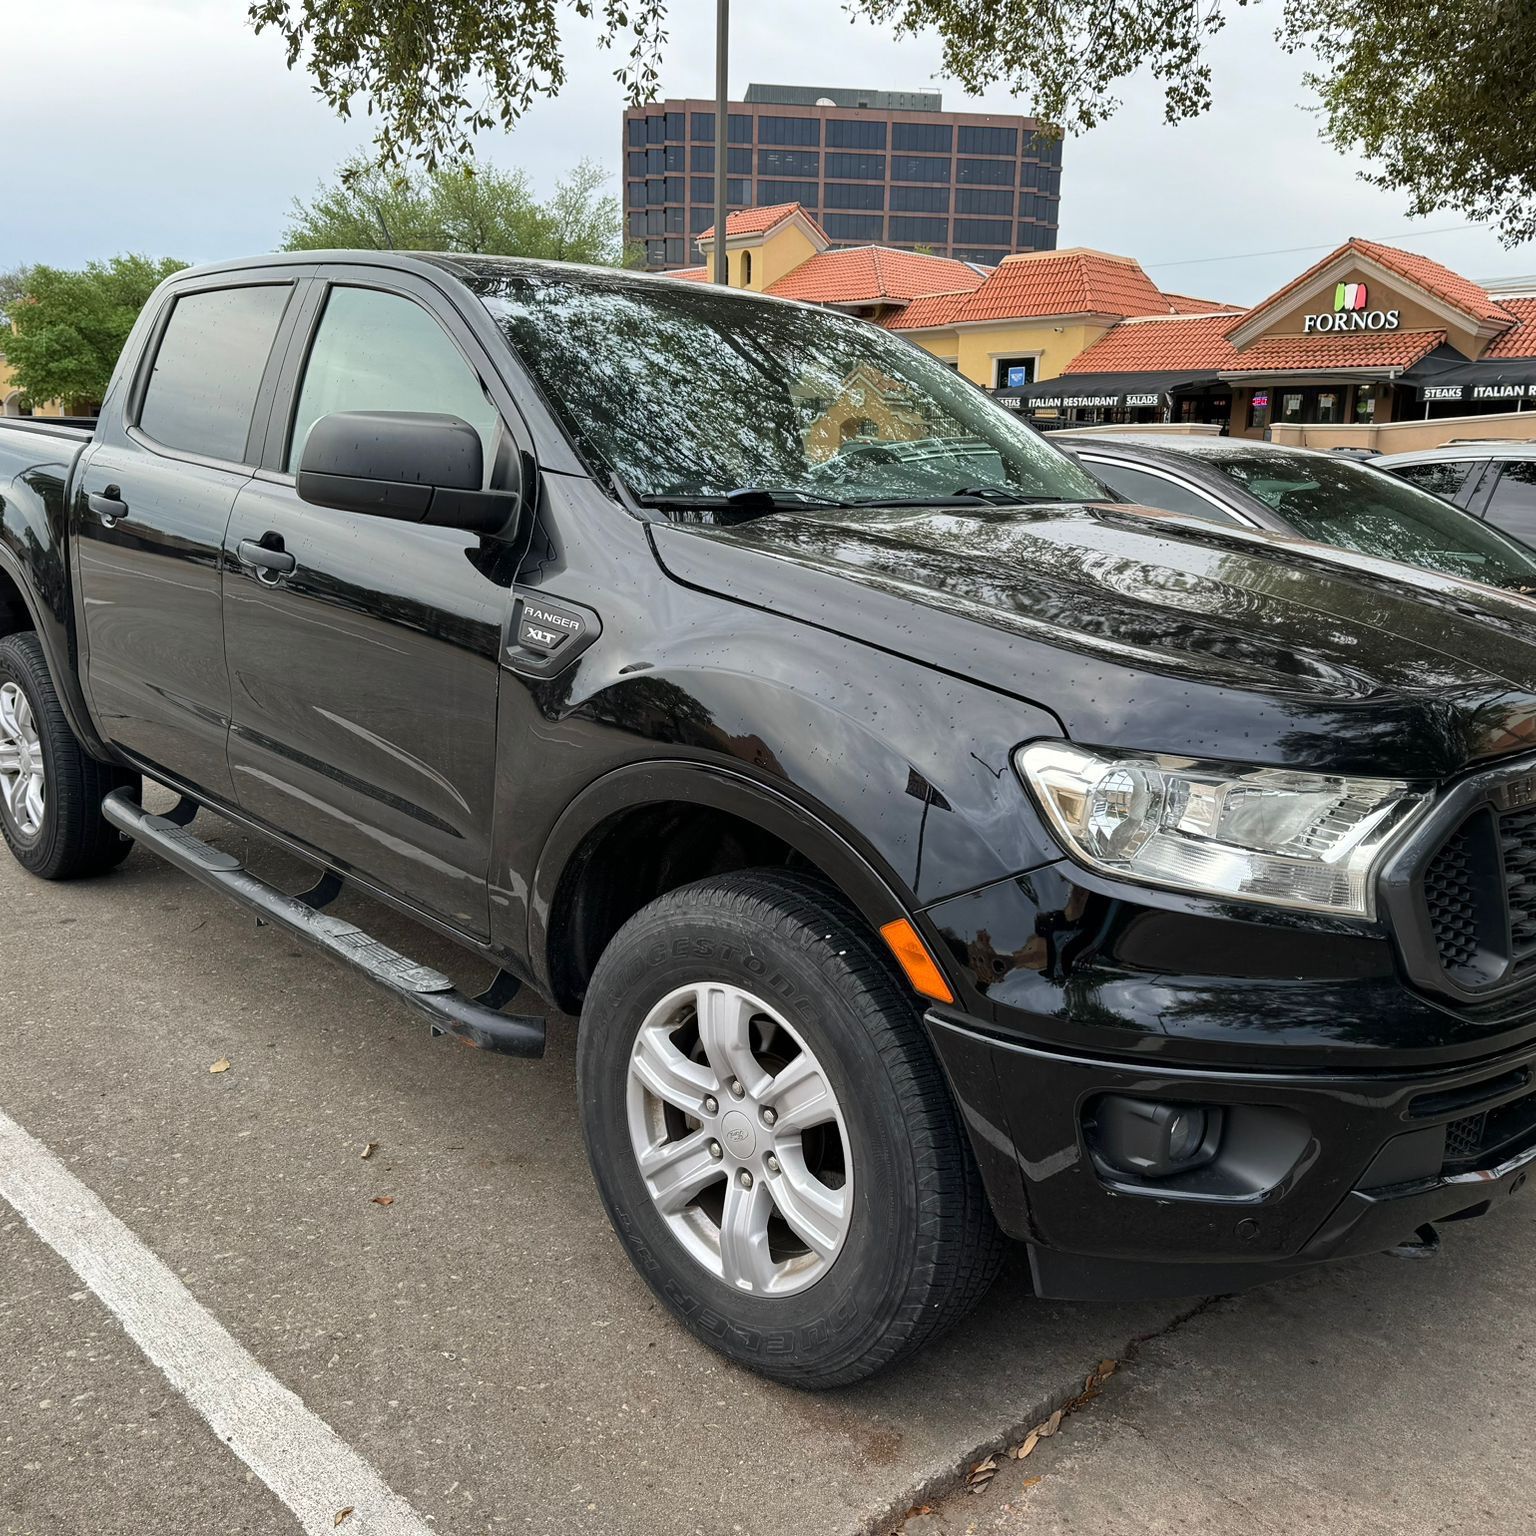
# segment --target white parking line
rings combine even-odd
[[[34,1137],[0,1111],[0,1194],[43,1241],[59,1253],[120,1322],[127,1333],[220,1437],[291,1510],[308,1536],[336,1536],[338,1514],[353,1511],[339,1526],[344,1536],[430,1536],[432,1527],[293,1393],[262,1368],[191,1294],[172,1271]]]

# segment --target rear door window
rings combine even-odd
[[[138,429],[159,444],[203,457],[237,463],[245,463],[254,407],[276,334],[293,287],[289,284],[272,284],[193,292],[177,298],[159,344],[138,417]]]
[[[1487,520],[1527,544],[1536,544],[1536,460],[1507,460],[1500,463],[1498,477],[1491,494],[1485,514]]]
[[[1444,459],[1421,463],[1387,467],[1389,472],[1422,489],[1465,506],[1470,492],[1469,473],[1475,461]]]
[[[1240,523],[1239,519],[1212,498],[1192,488],[1162,476],[1114,462],[1085,457],[1085,462],[1096,476],[1129,500],[1143,505],[1230,525]]]

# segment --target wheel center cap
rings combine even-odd
[[[723,1145],[734,1157],[744,1160],[751,1157],[756,1147],[756,1133],[752,1122],[749,1117],[740,1111],[731,1110],[721,1119],[721,1137]]]

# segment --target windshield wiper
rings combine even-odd
[[[808,506],[843,508],[851,503],[794,488],[742,487],[720,494],[709,494],[684,492],[655,494],[637,498],[639,505],[663,509],[760,511],[770,512]]]
[[[938,492],[925,496],[879,497],[860,498],[854,505],[880,507],[919,506],[944,506],[980,501],[996,505],[1018,506],[1066,503],[1070,498],[1041,495],[1029,495],[994,486],[990,487],[967,487],[949,492]]]

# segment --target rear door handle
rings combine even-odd
[[[127,516],[129,509],[127,503],[121,499],[121,490],[117,484],[107,484],[101,493],[92,493],[87,496],[87,503],[90,511],[101,519],[104,525],[109,528],[113,527],[117,521]]]
[[[237,555],[241,563],[257,570],[259,579],[263,579],[264,573],[274,577],[290,574],[297,565],[295,556],[279,548],[269,547],[266,543],[250,540],[241,540],[237,546]]]

